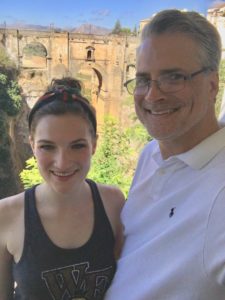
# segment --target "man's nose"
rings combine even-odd
[[[145,95],[145,100],[152,101],[156,101],[163,98],[163,94],[160,89],[159,84],[157,80],[151,80],[151,82],[149,84],[147,93]]]

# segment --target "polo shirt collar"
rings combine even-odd
[[[220,150],[225,147],[225,127],[223,127],[222,128],[207,138],[190,150],[175,156],[193,169],[200,169],[206,165],[209,161],[213,159]],[[225,126],[225,124],[221,125]]]

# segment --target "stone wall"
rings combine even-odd
[[[0,29],[0,40],[7,50],[8,53],[15,62],[20,70],[20,83],[29,107],[32,107],[34,103],[43,92],[52,79],[56,77],[71,76],[79,78],[83,81],[86,93],[96,108],[98,121],[101,126],[105,114],[110,114],[120,119],[121,117],[121,105],[125,91],[123,84],[127,79],[135,75],[135,57],[138,38],[131,36],[125,36],[109,35],[105,36],[81,34],[64,32],[60,33],[52,31],[12,30],[4,29]],[[36,55],[28,56],[25,51],[26,47],[35,43],[41,45],[46,53],[45,57],[39,57]]]

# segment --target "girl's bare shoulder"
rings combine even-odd
[[[22,192],[22,193],[11,196],[0,200],[0,226],[2,229],[1,225],[3,226],[13,222],[13,220],[17,218],[17,217],[24,209],[24,192]]]
[[[98,183],[97,185],[101,196],[104,204],[106,206],[112,206],[120,210],[121,210],[125,202],[125,198],[123,193],[118,187],[111,185],[100,184]]]

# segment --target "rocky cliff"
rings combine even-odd
[[[25,162],[31,155],[31,151],[30,147],[28,143],[28,130],[26,122],[26,118],[28,111],[27,103],[23,100],[22,108],[17,116],[10,116],[2,110],[0,110],[0,199],[14,194],[24,190],[20,180],[19,175],[23,168],[24,168]]]

